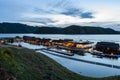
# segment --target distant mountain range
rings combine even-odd
[[[108,25],[102,26],[106,28],[108,27],[117,31],[120,31],[120,24],[110,24],[112,25]]]
[[[120,32],[118,31],[112,30],[114,29],[106,28],[98,27],[84,26],[70,25],[72,26],[70,26],[63,28],[49,27],[41,27],[34,33],[41,34],[120,34]]]
[[[64,28],[50,27],[37,27],[29,26],[24,24],[16,23],[0,23],[0,33],[28,33],[43,34],[120,34],[120,32],[118,31],[116,31],[110,28],[95,27],[89,26],[84,26],[72,25]]]

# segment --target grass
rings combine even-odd
[[[5,47],[1,48],[0,49],[0,73],[2,76],[1,75],[0,80],[7,80],[8,78],[12,78],[14,80],[44,80],[120,80],[120,76],[109,77],[103,78],[94,78],[82,76],[72,72],[67,69],[48,57],[42,54],[38,53],[37,53],[34,51],[29,49],[21,48],[15,48],[11,47],[3,48]]]

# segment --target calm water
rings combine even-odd
[[[78,41],[82,39],[82,40],[86,40],[97,41],[111,41],[120,42],[120,35],[67,35],[53,34],[54,35],[46,34],[0,34],[0,37],[11,37],[20,36],[21,37],[26,35],[27,36],[33,36],[42,38],[46,38],[57,39],[67,39],[65,38],[70,39],[75,39],[73,40]]]
[[[65,67],[72,71],[82,75],[94,77],[103,77],[116,75],[120,75],[120,69],[116,69],[102,66],[91,64],[86,63],[82,62],[80,62],[68,59],[62,58],[63,57],[54,56],[50,54],[44,52],[38,51],[41,52],[43,54],[44,54],[53,59]],[[33,36],[43,38],[44,38],[61,39],[59,38],[63,39],[67,39],[65,38],[71,39],[75,39],[73,40],[78,41],[82,39],[83,40],[88,40],[96,42],[99,41],[111,41],[115,42],[120,43],[120,35],[46,35],[30,34],[0,34],[0,37],[10,37],[21,36],[21,37],[25,35],[29,36]],[[115,65],[119,65],[120,67],[120,59],[114,60],[115,59],[102,58],[98,58],[94,57],[91,55],[86,53],[86,56],[83,56],[75,55],[71,57],[81,59],[87,60],[99,62],[104,63]],[[44,46],[40,46],[32,45],[27,43],[21,42],[20,45],[21,43],[23,47],[26,47],[32,49],[42,48]],[[14,45],[20,44],[18,43],[14,43]],[[59,53],[55,53],[54,52],[52,53],[57,54]]]

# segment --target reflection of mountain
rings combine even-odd
[[[117,34],[119,33],[120,35],[120,32],[114,30],[109,28],[94,27],[85,26],[81,26],[73,25],[63,28],[51,27],[35,27],[22,24],[16,23],[0,23],[0,33],[30,33],[45,34]]]
[[[85,26],[81,26],[73,25],[65,28],[61,28],[49,27],[41,27],[34,33],[41,34],[120,34],[120,32],[114,30],[109,28],[93,27]]]

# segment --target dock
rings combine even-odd
[[[111,68],[120,69],[120,66],[116,65],[114,65],[103,63],[91,61],[80,59],[70,57],[62,55],[51,53],[55,51],[51,51],[50,53],[50,50],[45,49],[41,49],[41,51],[46,53],[49,54],[56,56],[61,57],[68,59],[69,59],[82,62],[91,64],[103,66]],[[57,51],[56,53],[58,53]]]
[[[62,52],[60,51],[52,50],[44,48],[40,49],[34,49],[37,50],[45,50],[58,53],[61,54],[68,55],[69,56],[73,56],[75,54],[73,53]]]

